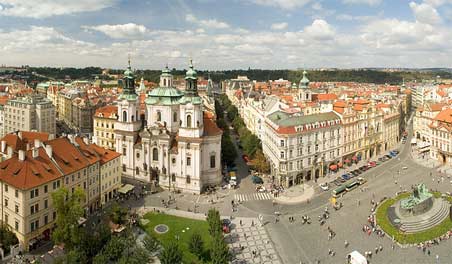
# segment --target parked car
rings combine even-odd
[[[329,190],[329,186],[328,183],[325,182],[325,183],[320,184],[319,187],[324,191],[328,191]]]
[[[368,163],[369,168],[370,167],[374,167],[377,166],[376,162],[374,161],[372,161]]]
[[[352,170],[352,174],[355,176],[357,176],[361,174],[362,173],[358,170],[354,170],[353,172]]]
[[[349,180],[350,178],[351,177],[347,174],[343,174],[341,177],[345,180]]]
[[[386,160],[392,159],[392,156],[388,154],[384,156],[388,159]]]
[[[346,180],[341,177],[338,177],[337,180],[342,183],[346,181]]]

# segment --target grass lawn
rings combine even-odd
[[[388,208],[394,204],[397,201],[410,195],[405,193],[396,197],[385,200],[379,207],[376,213],[377,224],[391,237],[394,237],[395,240],[402,244],[415,244],[436,238],[442,235],[448,231],[452,229],[452,222],[448,216],[443,222],[432,228],[418,233],[412,234],[405,234],[393,226],[388,218],[386,213]],[[450,196],[445,198],[449,201],[451,200]],[[433,194],[437,197],[438,197],[438,194]]]
[[[196,220],[163,214],[152,213],[148,213],[143,217],[150,221],[146,226],[142,226],[146,232],[159,240],[164,245],[171,240],[174,240],[177,234],[179,237],[179,246],[183,253],[183,262],[188,264],[195,263],[206,263],[210,261],[209,249],[211,248],[212,239],[208,231],[208,225],[207,221]],[[188,243],[191,236],[196,230],[201,236],[204,242],[204,247],[205,251],[202,256],[203,260],[199,260],[198,257],[190,253],[188,249]],[[159,234],[154,231],[155,226],[159,224],[164,224],[169,227],[169,231],[164,234]],[[181,231],[185,229],[185,233]]]

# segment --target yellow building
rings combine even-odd
[[[114,127],[114,125],[118,118],[117,111],[117,106],[112,105],[108,105],[97,109],[95,114],[93,118],[94,118],[94,131],[93,142],[102,147],[107,148],[111,150],[115,150]]]

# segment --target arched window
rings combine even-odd
[[[157,111],[157,121],[161,121],[161,112],[159,111]]]
[[[123,121],[123,122],[127,122],[127,112],[125,111],[123,111],[123,119],[122,117]]]
[[[131,121],[134,122],[134,115],[131,116]]]
[[[140,170],[138,166],[136,168],[136,174],[139,175],[140,174]]]
[[[188,127],[191,127],[192,120],[191,115],[187,115],[186,120],[187,125],[186,123],[187,128]]]
[[[158,150],[157,148],[153,148],[152,153],[152,157],[153,161],[158,161]]]
[[[173,115],[173,122],[177,122],[177,112],[174,112]]]
[[[166,87],[166,79],[163,79],[163,86]]]

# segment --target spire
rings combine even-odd
[[[193,66],[192,59],[190,59],[189,69],[187,70],[185,79],[186,81],[186,83],[185,96],[191,97],[189,96],[198,96],[197,85],[197,73]]]
[[[309,88],[309,84],[310,82],[308,78],[307,77],[307,73],[304,69],[303,73],[303,77],[300,81],[299,88],[305,89]]]
[[[137,96],[135,89],[135,77],[130,64],[130,53],[128,56],[128,66],[126,70],[124,71],[123,84],[123,90],[120,96],[119,95],[119,99],[136,100]]]

